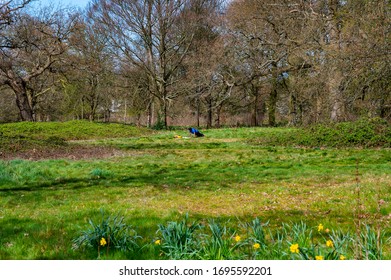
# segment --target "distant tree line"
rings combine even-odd
[[[211,127],[226,125],[268,126],[285,125],[298,126],[324,122],[352,121],[362,117],[379,117],[391,122],[391,1],[387,0],[106,0],[92,0],[85,10],[50,6],[37,8],[31,0],[0,1],[0,122],[21,121],[62,121],[74,119],[87,119],[93,121],[115,121],[162,128],[172,125],[191,125]]]

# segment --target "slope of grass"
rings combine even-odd
[[[378,118],[372,119],[362,119],[355,122],[347,122],[327,124],[322,124],[311,126],[307,128],[286,129],[283,134],[279,131],[276,133],[272,130],[267,134],[262,137],[251,138],[252,143],[275,145],[293,145],[309,147],[378,147],[391,148],[391,127],[385,120]]]
[[[153,134],[119,138],[112,137],[87,136],[98,140],[79,140],[78,144],[100,147],[110,147],[123,151],[124,155],[102,159],[70,160],[65,159],[32,161],[20,160],[0,161],[0,259],[92,259],[97,257],[95,250],[74,250],[72,240],[80,235],[88,226],[89,219],[96,221],[100,219],[102,209],[111,214],[122,213],[126,223],[132,226],[142,238],[139,242],[152,245],[159,235],[158,225],[179,219],[186,213],[193,219],[206,223],[210,218],[233,227],[258,217],[264,222],[269,221],[269,226],[272,231],[278,230],[282,224],[305,221],[308,226],[314,228],[320,223],[331,229],[355,232],[357,219],[372,226],[384,228],[387,238],[391,235],[389,224],[391,215],[391,181],[389,165],[391,158],[391,151],[387,149],[338,148],[317,148],[282,145],[260,145],[265,135],[283,135],[296,129],[272,128],[242,128],[205,130],[205,138],[187,138],[187,131],[164,131]],[[148,245],[140,253],[118,252],[108,258],[122,258],[151,259],[162,258],[160,249]],[[383,246],[386,258],[391,258],[390,243]],[[84,123],[79,125],[79,130],[84,130]],[[248,140],[259,139],[256,143]],[[173,138],[179,134],[183,138]]]
[[[4,124],[0,124],[0,136],[13,138],[22,137],[44,140],[53,137],[60,138],[65,140],[88,139],[110,138],[138,136],[147,133],[148,129],[128,125],[111,123],[100,123],[84,121],[71,121],[67,122],[25,122]]]
[[[38,151],[59,148],[66,150],[71,150],[77,145],[74,143],[70,143],[69,140],[113,138],[123,137],[124,138],[151,134],[152,130],[121,124],[97,123],[82,121],[71,121],[69,122],[55,122],[39,123],[27,122],[4,124],[0,124],[0,159],[2,154],[18,153],[26,151],[39,150]]]

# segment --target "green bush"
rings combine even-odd
[[[308,129],[302,139],[303,143],[308,143],[313,145],[324,146],[322,145],[335,147],[348,146],[352,146],[373,147],[378,146],[387,147],[391,147],[391,128],[386,121],[379,118],[374,119],[364,119],[354,122],[346,122],[327,125],[317,125]]]
[[[387,148],[391,147],[391,127],[385,120],[378,118],[374,118],[372,119],[361,119],[355,122],[347,122],[328,124],[319,124],[304,128],[299,128],[291,130],[272,132],[256,139],[251,139],[249,142],[264,145],[286,145],[295,146],[318,147],[383,147]]]

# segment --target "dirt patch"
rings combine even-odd
[[[5,152],[0,152],[0,160],[7,160],[19,159],[32,160],[57,159],[69,159],[73,160],[90,159],[95,159],[106,158],[116,156],[123,156],[125,152],[114,148],[109,147],[89,146],[74,145],[70,145],[65,147],[54,147],[34,148],[30,150],[23,151]]]

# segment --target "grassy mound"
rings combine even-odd
[[[293,129],[287,130],[282,133],[279,131],[266,135],[260,139],[254,139],[250,141],[260,144],[275,145],[293,145],[311,147],[376,147],[391,148],[391,126],[385,121],[376,117],[375,119],[364,119],[354,122],[346,122],[331,124],[321,124],[305,128]]]
[[[4,124],[0,124],[0,133],[3,137],[20,138],[26,138],[28,137],[33,139],[44,140],[50,138],[50,137],[61,138],[65,140],[71,140],[92,139],[128,137],[137,136],[147,133],[149,130],[128,125],[111,123],[100,123],[84,121],[71,121],[69,122],[24,122]]]
[[[104,123],[97,123],[85,121],[71,121],[69,122],[26,122],[3,124],[0,125],[0,153],[25,151],[37,148],[56,148],[68,146],[68,140],[84,140],[93,139],[116,138],[125,138],[143,135],[150,133],[147,129],[122,124]]]

